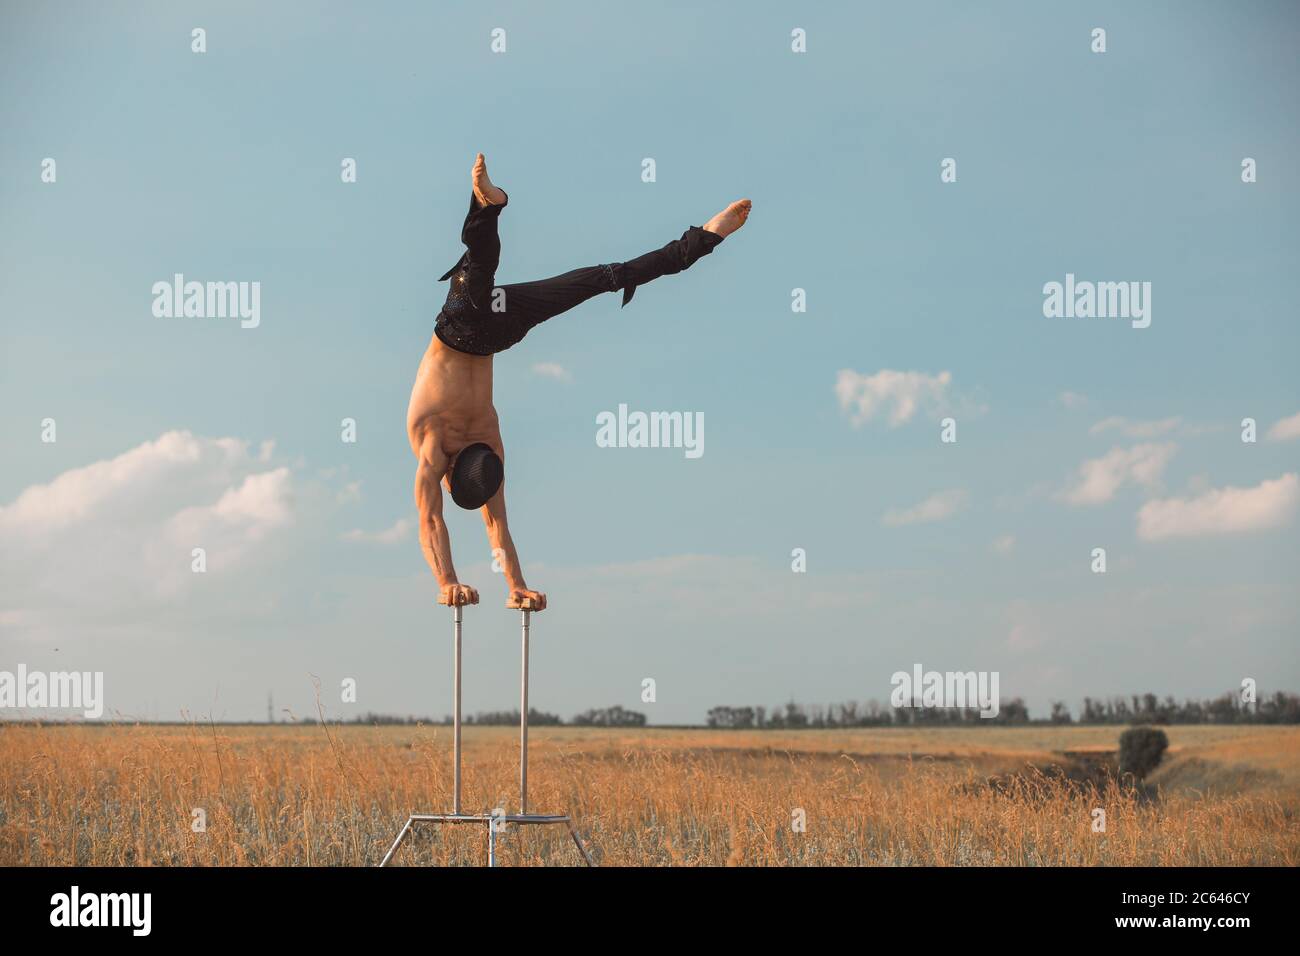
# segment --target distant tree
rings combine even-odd
[[[1156,722],[1160,716],[1157,696],[1149,692],[1143,695],[1143,718],[1150,721]]]
[[[801,706],[797,704],[792,700],[786,704],[786,726],[791,729],[800,728],[805,728],[808,724],[808,718]]]
[[[1277,692],[1271,697],[1257,706],[1255,717],[1263,722],[1274,723],[1300,723],[1300,696],[1281,692]]]
[[[707,723],[710,728],[745,729],[753,728],[755,723],[755,710],[751,707],[736,708],[725,706],[711,708],[707,716]]]
[[[612,707],[597,709],[591,709],[574,717],[572,724],[582,726],[629,727],[646,726],[646,717],[643,713],[627,710],[618,705]]]
[[[519,725],[520,721],[520,713],[517,709],[510,711],[502,711],[480,712],[466,719],[465,723],[481,726]],[[549,726],[562,725],[563,721],[558,715],[542,712],[530,707],[529,712],[529,724],[535,726]]]
[[[1000,704],[999,714],[996,719],[998,723],[1009,724],[1019,724],[1028,723],[1029,715],[1027,708],[1022,698],[1015,698],[1009,701],[1005,701]]]

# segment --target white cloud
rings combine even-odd
[[[871,375],[865,375],[849,369],[841,369],[838,374],[835,390],[842,411],[848,414],[854,427],[859,427],[880,414],[886,415],[889,426],[894,427],[907,423],[922,407],[931,412],[945,406],[952,373],[945,371],[935,375],[912,371],[881,370]]]
[[[1089,433],[1095,435],[1111,430],[1117,430],[1127,438],[1154,438],[1178,428],[1182,422],[1181,417],[1172,417],[1159,420],[1135,421],[1119,416],[1112,416],[1096,423],[1089,429]]]
[[[359,529],[350,530],[342,535],[343,540],[358,542],[366,542],[382,544],[393,544],[405,539],[412,526],[412,520],[403,518],[396,521],[391,527],[375,532],[366,532]]]
[[[572,376],[570,372],[558,363],[548,362],[539,362],[533,364],[532,371],[539,376],[563,382],[572,382]]]
[[[1165,466],[1178,447],[1173,443],[1159,444],[1144,443],[1128,449],[1115,447],[1102,457],[1086,461],[1080,466],[1077,479],[1059,495],[1062,499],[1073,505],[1087,505],[1103,503],[1112,499],[1121,486],[1129,482],[1140,484],[1149,489],[1158,489]]]
[[[172,516],[165,524],[171,540],[183,545],[188,543],[206,547],[214,543],[225,543],[229,559],[229,548],[233,545],[243,549],[243,544],[256,542],[269,532],[288,523],[291,516],[289,491],[290,473],[286,466],[271,471],[246,476],[238,486],[227,489],[214,504],[187,507]]]
[[[942,520],[952,516],[964,506],[968,497],[966,491],[959,489],[938,492],[911,508],[887,511],[882,520],[886,526],[898,526]]]
[[[1294,415],[1280,420],[1271,426],[1266,436],[1270,441],[1286,441],[1300,437],[1300,411]]]
[[[1087,404],[1089,400],[1086,395],[1079,393],[1068,391],[1063,391],[1057,398],[1063,406],[1072,410],[1080,408]]]
[[[1145,540],[1158,540],[1166,538],[1246,532],[1284,525],[1293,518],[1300,498],[1300,477],[1295,473],[1287,473],[1279,478],[1265,481],[1252,488],[1226,487],[1209,491],[1196,497],[1153,500],[1143,505],[1138,514],[1138,536]]]
[[[188,432],[168,432],[152,442],[147,442],[116,457],[66,471],[47,484],[33,485],[22,491],[12,504],[0,507],[0,535],[27,533],[50,533],[111,510],[118,513],[154,507],[156,494],[174,486],[175,476],[190,473],[225,474],[235,460],[248,459],[246,443],[231,439],[197,439]]]
[[[1014,535],[1007,534],[999,537],[994,540],[991,545],[992,550],[1000,554],[1008,554],[1013,551],[1016,543],[1016,539]]]
[[[79,609],[89,614],[183,595],[201,576],[191,572],[192,549],[204,548],[209,573],[221,574],[243,563],[269,536],[294,522],[292,477],[287,467],[268,468],[270,448],[264,443],[252,454],[248,443],[232,438],[202,438],[185,431],[172,431],[114,457],[63,472],[50,481],[25,488],[11,503],[0,507],[0,605],[23,611],[29,621],[46,613]]]

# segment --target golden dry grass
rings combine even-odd
[[[530,753],[530,811],[572,812],[600,862],[607,865],[1296,865],[1300,860],[1300,729],[1283,727],[1173,727],[1170,753],[1151,781],[1162,785],[1159,800],[1145,800],[1114,785],[1082,790],[1035,772],[1063,752],[1114,748],[1121,728],[1030,727],[777,732],[535,728]],[[0,726],[0,865],[374,865],[410,812],[450,810],[450,728],[440,727],[379,728],[150,726]],[[465,810],[517,809],[517,732],[509,728],[466,728]],[[420,832],[400,852],[401,864],[481,864],[485,855],[485,829],[465,826]],[[580,860],[561,827],[514,828],[500,840],[501,863],[570,866]],[[991,775],[1013,773],[1009,793],[983,786]],[[1093,808],[1106,809],[1106,833],[1091,831]],[[206,811],[207,832],[190,830],[194,808]],[[806,815],[806,832],[791,827],[798,809]]]

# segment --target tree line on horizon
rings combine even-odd
[[[566,724],[572,726],[635,727],[646,726],[647,715],[616,705],[608,708],[593,708],[575,716]],[[353,718],[344,723],[374,725],[452,725],[452,715],[445,715],[441,720],[408,716],[400,716],[366,713]],[[489,726],[518,726],[520,722],[520,711],[516,709],[508,711],[486,711],[463,717],[464,725]],[[565,721],[558,715],[529,708],[529,726],[555,726],[566,725]]]
[[[1279,692],[1254,704],[1244,703],[1232,692],[1213,699],[1177,701],[1170,695],[1161,700],[1153,693],[1105,698],[1085,697],[1077,720],[1063,701],[1052,702],[1049,716],[1034,718],[1021,698],[1001,701],[997,716],[982,717],[978,708],[931,708],[893,707],[873,701],[806,707],[792,701],[775,708],[714,706],[708,713],[707,727],[731,729],[782,729],[985,724],[997,725],[1058,724],[1096,725],[1113,724],[1300,724],[1300,695]]]
[[[1275,724],[1300,724],[1300,695],[1278,692],[1254,704],[1244,703],[1231,692],[1213,699],[1176,701],[1170,694],[1162,700],[1152,693],[1104,698],[1085,697],[1077,719],[1063,701],[1052,702],[1048,715],[1035,718],[1020,697],[1000,702],[998,715],[985,719],[977,708],[897,708],[874,701],[805,706],[793,701],[769,709],[762,706],[715,706],[708,711],[705,725],[711,728],[768,730],[904,726],[1068,724],[1078,725]],[[586,710],[567,721],[558,715],[529,708],[530,726],[645,727],[648,723],[646,714],[616,706]],[[450,714],[440,719],[367,713],[343,722],[370,725],[451,725]],[[479,712],[464,718],[466,726],[519,726],[519,710]]]
[[[931,708],[895,707],[872,701],[806,707],[792,700],[769,710],[762,706],[715,706],[708,711],[705,726],[710,728],[767,730],[907,726],[983,725],[1071,725],[1300,724],[1300,695],[1279,691],[1257,703],[1247,703],[1231,692],[1212,699],[1176,701],[1170,694],[1162,700],[1152,693],[1104,698],[1085,697],[1077,720],[1063,701],[1052,702],[1047,716],[1033,717],[1021,698],[1000,701],[998,715],[984,719],[977,708]],[[529,721],[531,726],[649,727],[647,714],[617,706],[588,709],[567,721],[558,715],[529,708]],[[389,726],[452,725],[452,718],[387,714],[368,712],[346,719],[329,719],[331,724]],[[519,710],[478,712],[463,719],[467,726],[519,726]],[[14,719],[0,719],[2,723],[79,723],[83,721],[47,717],[38,719],[25,716]],[[282,721],[220,720],[222,724],[273,725]],[[305,722],[291,715],[287,725]],[[169,723],[173,722],[130,719],[146,723]],[[657,726],[702,726],[695,723]]]

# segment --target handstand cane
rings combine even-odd
[[[527,798],[529,639],[531,607],[522,608],[521,690],[520,695],[520,813],[513,815],[467,814],[462,811],[461,766],[461,736],[462,606],[453,607],[454,632],[453,811],[449,814],[412,813],[381,862],[381,866],[387,865],[414,826],[421,824],[460,823],[485,824],[488,831],[488,866],[495,866],[495,839],[500,822],[530,825],[565,825],[587,866],[594,866],[594,862],[582,842],[569,815],[549,815],[529,814]]]

